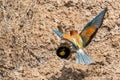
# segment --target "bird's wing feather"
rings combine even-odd
[[[53,30],[53,32],[55,32],[62,40],[66,40],[70,42],[70,44],[71,42],[73,46],[75,49],[79,49],[78,48],[74,42],[73,41],[72,37],[69,35],[65,33],[63,33],[57,30]]]
[[[102,13],[100,13],[92,20],[86,25],[80,34],[81,38],[82,36],[83,43],[83,47],[86,47],[90,42],[95,35],[98,29],[98,27],[99,29],[102,24],[104,16],[107,10],[107,8],[106,8],[102,11],[100,12]]]
[[[70,42],[72,42],[72,37],[69,35],[65,33],[63,33],[57,30],[53,30],[53,32],[55,32],[61,39],[66,40]]]

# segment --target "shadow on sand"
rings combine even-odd
[[[61,70],[61,76],[60,77],[56,77],[54,74],[49,80],[81,80],[88,76],[88,74],[82,70],[76,71],[74,71],[70,68],[63,67]]]

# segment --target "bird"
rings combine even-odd
[[[57,36],[58,36],[62,39],[60,40],[65,40],[70,42],[72,44],[73,48],[76,52],[76,63],[79,64],[89,64],[94,63],[94,60],[87,55],[83,49],[87,46],[88,46],[88,45],[91,41],[97,32],[98,30],[101,26],[102,25],[105,14],[107,11],[108,10],[107,7],[105,8],[94,18],[89,22],[88,22],[80,33],[79,34],[77,30],[72,30],[71,29],[70,34],[68,34],[64,32],[60,29],[59,30],[53,29],[53,32],[57,34]]]

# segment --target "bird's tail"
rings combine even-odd
[[[81,64],[89,64],[94,62],[91,58],[86,55],[88,54],[84,54],[86,53],[81,49],[80,48],[77,52],[76,57],[76,63]]]

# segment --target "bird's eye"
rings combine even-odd
[[[68,59],[68,58],[70,55],[70,49],[68,47],[62,46],[63,47],[59,47],[56,52],[57,56],[61,58]]]

